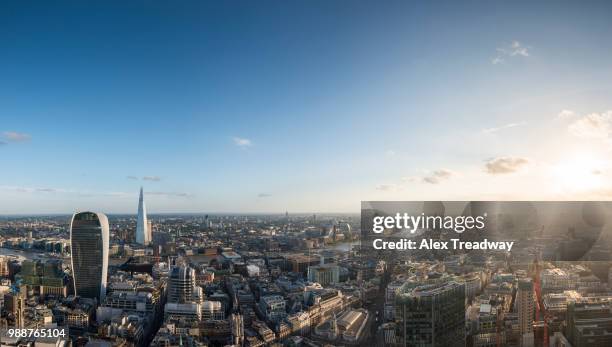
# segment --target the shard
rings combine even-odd
[[[136,231],[136,243],[143,245],[148,245],[151,241],[151,234],[148,223],[145,204],[143,194],[143,189],[141,186],[140,192],[138,210],[138,215]]]

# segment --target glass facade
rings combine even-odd
[[[105,295],[108,263],[109,233],[109,229],[107,217],[103,214],[88,212],[74,214],[71,224],[71,242],[72,264],[75,291],[77,295],[86,298],[95,298],[100,302]]]

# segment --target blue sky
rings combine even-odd
[[[67,213],[79,209],[93,209],[108,213],[136,211],[139,186],[144,186],[150,212],[356,212],[362,200],[467,199],[602,199],[612,197],[608,172],[612,131],[612,39],[611,4],[604,2],[446,2],[426,3],[362,1],[253,1],[188,2],[145,1],[37,2],[9,1],[0,4],[0,214],[25,213]]]

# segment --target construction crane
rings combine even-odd
[[[545,307],[543,303],[543,299],[541,287],[541,275],[540,277],[541,269],[541,265],[536,257],[534,260],[533,269],[533,273],[534,289],[536,293],[536,320],[542,318],[544,324],[543,329],[544,329],[543,336],[543,346],[549,346],[548,325],[548,315]]]

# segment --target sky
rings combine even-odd
[[[139,187],[143,186],[149,212],[226,212],[245,213],[358,212],[361,200],[606,200],[612,198],[612,5],[608,2],[507,2],[487,1],[467,2],[339,1],[127,1],[2,1],[0,9],[0,214],[68,213],[88,209],[108,213],[136,213]]]

